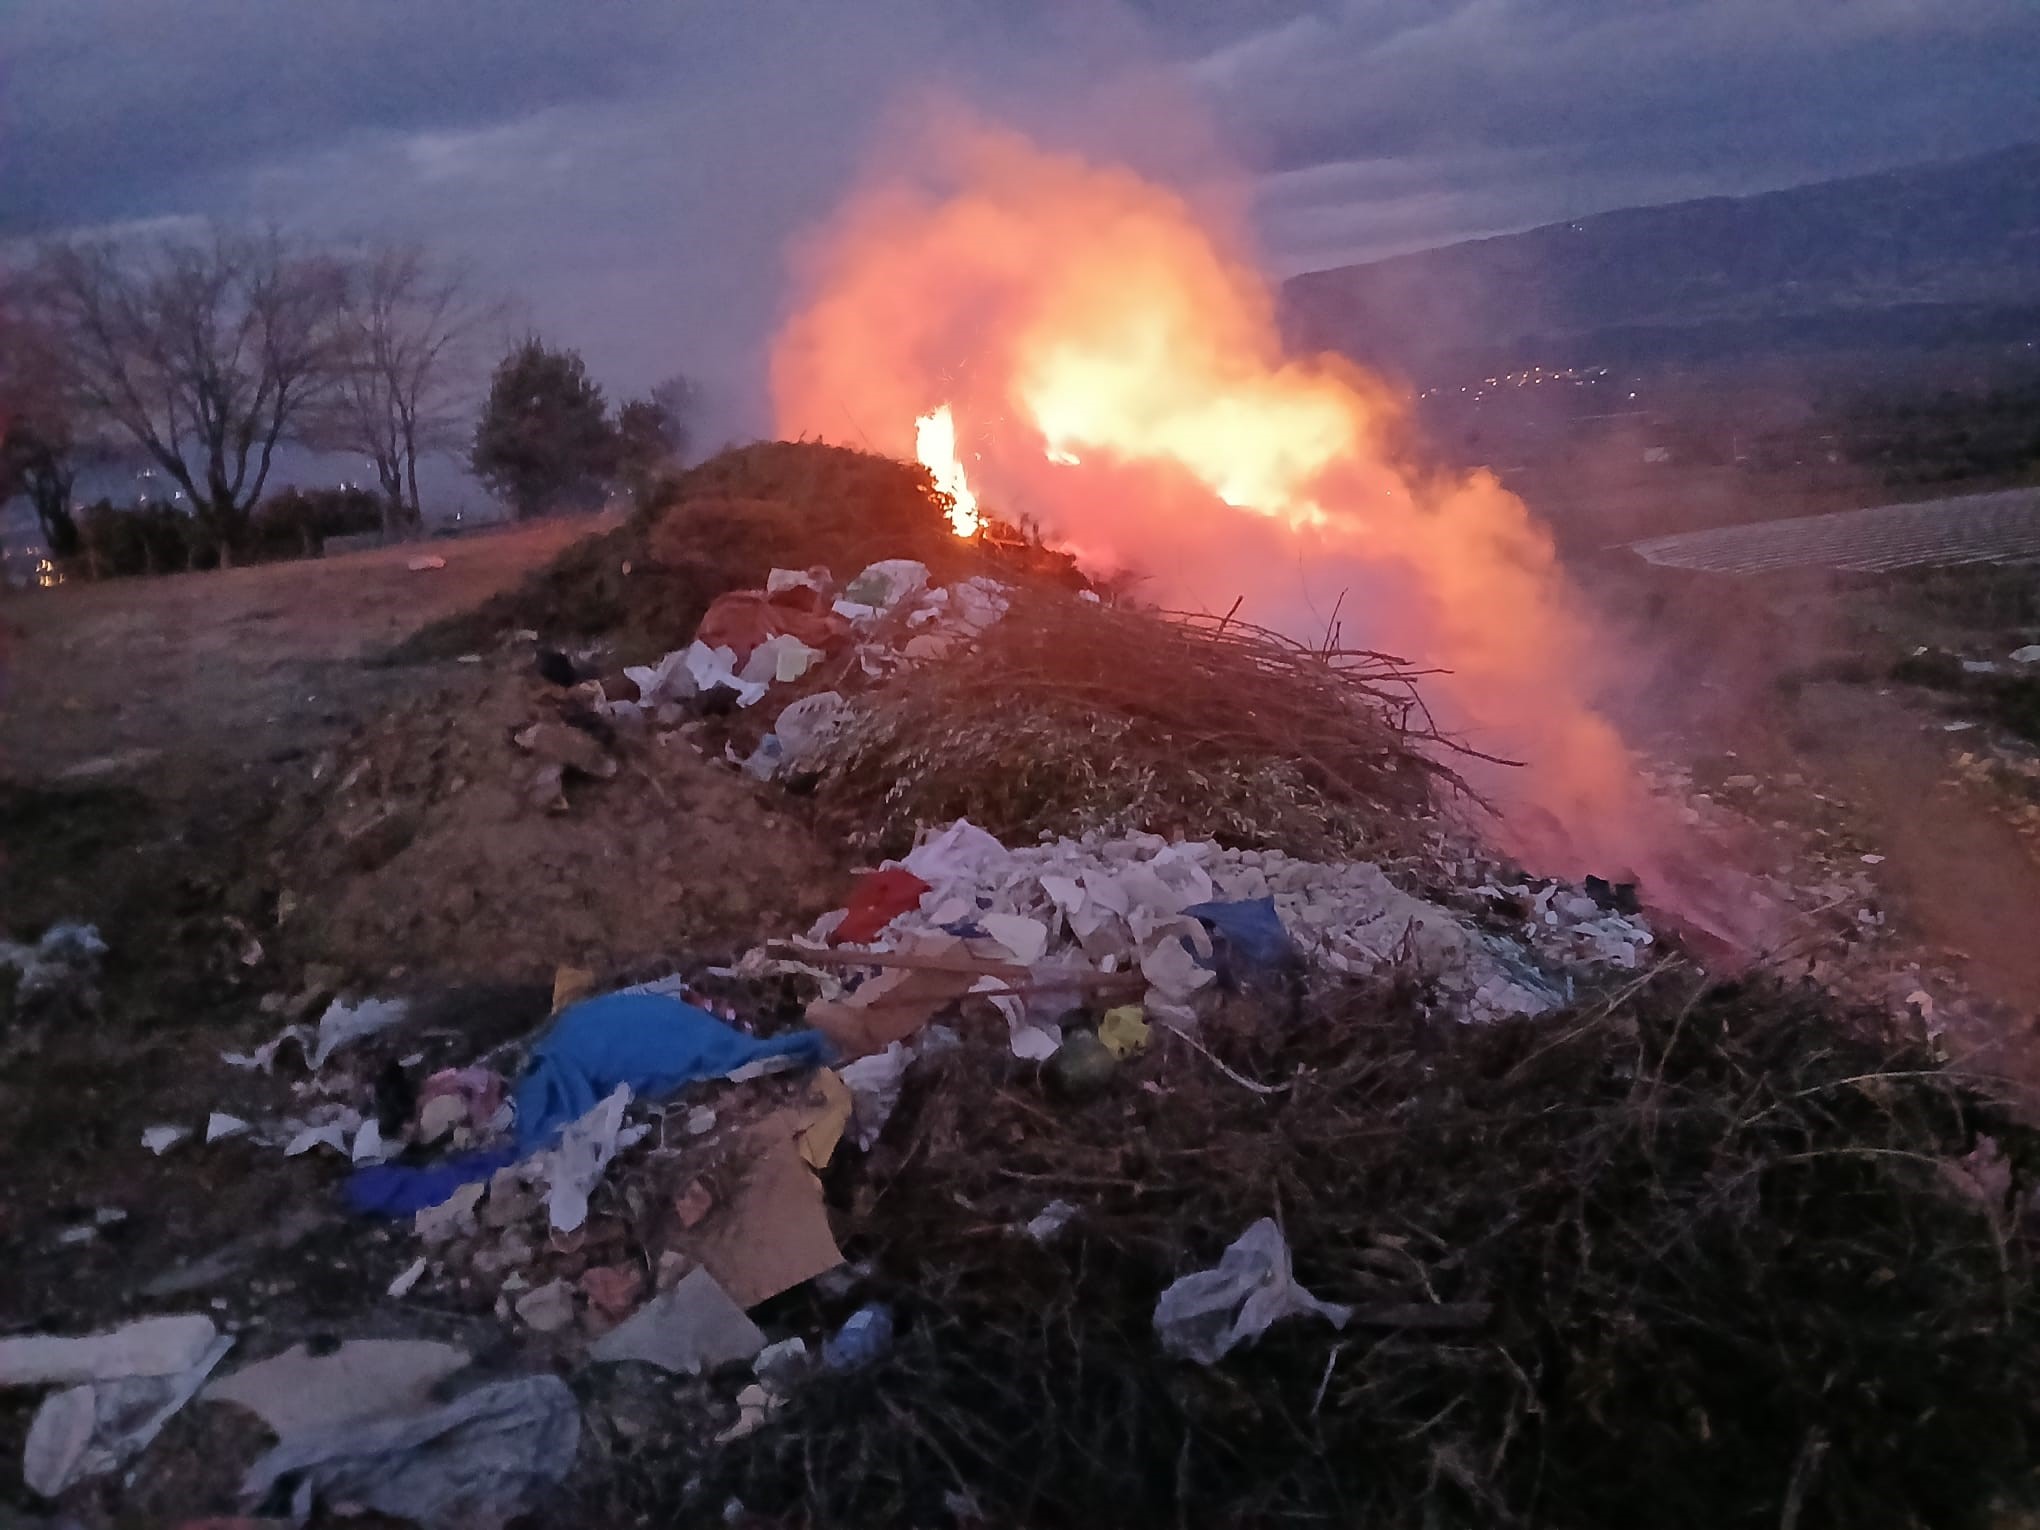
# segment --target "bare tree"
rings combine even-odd
[[[40,525],[43,541],[53,558],[69,558],[78,551],[78,529],[70,510],[77,445],[76,414],[63,353],[46,328],[24,313],[15,293],[0,293],[0,505],[19,493],[28,499]]]
[[[343,354],[338,382],[318,433],[321,444],[362,453],[374,464],[385,501],[385,534],[422,520],[417,472],[420,456],[460,448],[480,373],[480,349],[504,318],[504,305],[475,296],[465,270],[436,262],[422,246],[413,244],[370,247],[349,269],[342,324]]]
[[[131,439],[183,489],[195,516],[228,561],[266,484],[277,444],[301,428],[308,408],[335,384],[342,347],[343,270],[333,258],[300,249],[277,234],[216,233],[202,240],[164,239],[146,243],[76,243],[52,246],[39,261],[35,289],[42,313],[63,345],[80,403]]]

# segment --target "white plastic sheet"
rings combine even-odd
[[[316,1072],[336,1050],[401,1023],[409,1013],[409,1003],[401,999],[388,1000],[372,998],[349,1004],[336,1000],[331,1003],[318,1023],[313,1049],[307,1060],[310,1068]]]
[[[623,1142],[624,1114],[633,1096],[629,1085],[621,1085],[582,1117],[563,1129],[557,1146],[544,1155],[544,1171],[548,1186],[547,1204],[552,1228],[569,1232],[584,1225],[590,1195]]]
[[[109,1332],[74,1338],[31,1336],[0,1341],[0,1385],[66,1385],[44,1401],[32,1422],[24,1446],[24,1480],[36,1493],[53,1498],[84,1478],[115,1470],[148,1446],[171,1416],[188,1401],[233,1343],[201,1315],[149,1318]]]
[[[294,1477],[301,1481],[306,1511],[315,1497],[446,1530],[492,1530],[524,1510],[535,1491],[566,1478],[578,1451],[580,1414],[572,1391],[557,1376],[541,1374],[494,1383],[430,1411],[392,1418],[357,1421],[284,1440],[253,1464],[241,1488],[247,1503],[259,1504],[281,1478]]]
[[[588,1357],[596,1362],[642,1361],[679,1374],[697,1375],[721,1365],[754,1356],[765,1346],[763,1333],[705,1269],[696,1269],[592,1345]]]
[[[1351,1308],[1319,1300],[1294,1281],[1289,1248],[1274,1220],[1265,1218],[1253,1223],[1222,1255],[1219,1266],[1179,1278],[1160,1295],[1154,1314],[1154,1325],[1166,1353],[1210,1366],[1239,1344],[1260,1337],[1274,1322],[1290,1316],[1318,1315],[1340,1329],[1351,1319]]]

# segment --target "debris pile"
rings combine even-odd
[[[803,940],[751,952],[741,971],[809,974],[823,990],[808,1016],[847,1052],[867,1051],[905,1038],[949,1001],[981,993],[1005,1016],[1016,1056],[1045,1059],[1063,1045],[1063,1020],[1105,996],[1144,1004],[1149,1020],[1190,1027],[1218,992],[1279,977],[1305,964],[1341,975],[1369,975],[1393,968],[1431,985],[1444,1009],[1473,1020],[1550,1011],[1569,996],[1568,970],[1635,969],[1654,938],[1643,922],[1552,884],[1533,896],[1523,941],[1473,930],[1450,910],[1400,891],[1372,863],[1310,863],[1273,850],[1226,850],[1211,842],[1091,835],[1010,849],[975,824],[960,819],[901,859],[867,875],[854,887],[850,906],[821,917]],[[862,987],[845,978],[861,966],[872,970]],[[1542,968],[1533,952],[1556,960]]]
[[[211,1410],[254,1417],[275,1439],[234,1455],[231,1500],[190,1510],[270,1516],[368,1511],[429,1527],[639,1520],[872,1524],[1770,1522],[1788,1483],[1819,1520],[1958,1519],[2022,1474],[2040,1386],[2040,1292],[2021,1220],[2032,1134],[1896,1022],[1769,979],[1710,982],[1619,882],[1536,879],[1479,851],[1467,797],[1404,660],[1123,605],[950,539],[925,488],[829,456],[833,484],[885,488],[814,519],[758,486],[792,457],[735,457],[447,641],[520,629],[504,648],[312,770],[319,815],[277,866],[279,929],[303,951],[352,928],[345,966],[304,971],[205,1064],[212,1109],[185,1103],[122,1141],[148,1172],[289,1177],[346,1218],[316,1327],[245,1318],[231,1260],[155,1276],[151,1301],[221,1284],[215,1318],[171,1313],[96,1336],[0,1339],[0,1384],[47,1387],[25,1450],[28,1487],[53,1498],[131,1466],[172,1417]],[[515,982],[452,1010],[435,961]],[[0,951],[25,976],[58,960],[41,946]],[[580,591],[579,626],[544,604]]]

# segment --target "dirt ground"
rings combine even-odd
[[[251,768],[299,757],[424,676],[375,667],[374,657],[426,623],[465,610],[518,581],[605,522],[564,518],[455,539],[217,572],[79,585],[0,600],[0,622],[11,630],[0,693],[0,773],[16,779],[99,781],[147,777],[153,791],[178,785],[185,767]],[[407,565],[421,557],[444,559],[444,568],[414,572]]]
[[[427,1033],[522,1034],[544,1019],[556,964],[620,965],[792,929],[838,898],[841,870],[794,814],[761,808],[764,788],[678,749],[649,783],[575,782],[566,814],[537,810],[517,787],[530,768],[508,738],[545,699],[528,640],[464,658],[392,661],[387,652],[408,635],[511,588],[601,523],[566,521],[324,560],[64,589],[0,602],[8,642],[0,742],[0,937],[31,936],[58,919],[94,923],[110,948],[91,1008],[17,1026],[0,1002],[0,1115],[8,1145],[0,1189],[0,1330],[84,1331],[169,1303],[205,1308],[258,1346],[264,1334],[302,1336],[372,1307],[403,1261],[385,1234],[348,1223],[322,1166],[255,1147],[152,1157],[138,1143],[151,1123],[202,1124],[214,1109],[263,1118],[291,1107],[287,1084],[218,1066],[217,1053],[262,1041],[283,1023],[279,1000],[308,1004],[339,985],[425,997]],[[104,1484],[106,1518],[153,1524],[235,1504],[231,1466],[250,1453],[218,1432],[247,1426],[206,1408],[175,1419],[141,1484]],[[33,1397],[0,1392],[0,1459],[17,1461]],[[63,1237],[96,1214],[121,1217],[81,1246]],[[346,803],[378,815],[374,833],[351,841]],[[470,1341],[457,1311],[410,1319]],[[445,568],[411,571],[418,556],[444,557]]]
[[[2040,748],[1977,709],[1975,698],[1894,678],[1920,649],[1997,656],[2033,639],[2040,566],[1959,570],[1936,575],[1844,578],[1808,573],[1759,578],[1645,568],[1632,561],[1601,566],[1589,577],[1597,597],[1629,625],[1644,662],[1624,706],[1631,734],[1688,776],[1688,789],[1737,814],[1766,842],[1753,869],[1810,892],[1832,889],[1834,907],[1799,916],[1789,930],[1795,951],[1819,947],[1817,928],[1857,924],[1851,960],[1866,994],[1897,1007],[1921,991],[1940,1009],[1950,1048],[1972,1067],[2005,1072],[2040,1093],[2040,953],[2030,937],[2040,917]]]

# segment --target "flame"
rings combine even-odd
[[[976,536],[981,526],[976,496],[969,486],[963,466],[956,454],[956,436],[953,416],[949,405],[944,403],[931,412],[916,418],[915,458],[930,470],[937,488],[950,497],[952,504],[948,516],[955,534],[965,538]]]
[[[1381,382],[1338,358],[1285,356],[1271,286],[1179,197],[1120,168],[1054,152],[974,123],[943,122],[920,159],[892,160],[804,250],[804,302],[775,342],[772,383],[782,435],[854,432],[838,401],[857,397],[861,419],[894,433],[915,419],[917,453],[958,502],[959,530],[976,508],[955,457],[951,405],[920,415],[930,397],[946,397],[972,425],[978,475],[1007,504],[1022,504],[1096,572],[1133,569],[1162,604],[1222,611],[1241,598],[1243,615],[1313,641],[1336,609],[1345,640],[1441,668],[1424,692],[1439,720],[1478,748],[1525,762],[1522,770],[1476,768],[1476,785],[1498,802],[1507,849],[1554,871],[1637,869],[1659,831],[1624,742],[1592,703],[1616,645],[1599,640],[1558,568],[1548,534],[1489,473],[1439,474],[1411,463],[1399,403]]]

